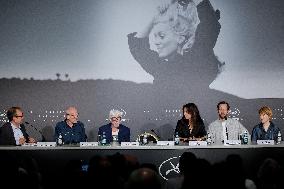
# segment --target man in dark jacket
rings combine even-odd
[[[11,107],[7,112],[7,117],[9,121],[10,122],[5,123],[1,128],[0,126],[0,145],[22,145],[25,143],[35,143],[35,139],[30,137],[27,133],[23,124],[24,115],[23,112],[20,107]]]

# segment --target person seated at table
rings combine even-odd
[[[178,120],[175,131],[175,133],[178,133],[178,137],[179,135],[181,141],[186,142],[190,140],[205,140],[206,136],[206,132],[204,123],[200,116],[198,108],[194,103],[188,103],[183,106],[183,115],[182,119]]]
[[[69,106],[65,112],[65,120],[57,123],[55,129],[55,140],[57,140],[59,136],[61,134],[64,144],[74,144],[82,142],[85,142],[87,137],[86,137],[84,125],[82,122],[78,121],[78,112],[76,108],[71,106],[70,108]]]
[[[9,121],[10,122],[5,123],[0,129],[0,145],[22,145],[25,143],[35,143],[36,141],[34,138],[30,137],[26,131],[25,127],[23,123],[24,115],[22,109],[19,107],[12,107],[8,109],[7,113],[7,117]]]
[[[124,142],[130,142],[130,129],[121,123],[122,115],[123,114],[122,112],[118,110],[112,109],[109,113],[109,117],[110,123],[107,124],[100,127],[98,132],[98,136],[99,134],[102,138],[103,133],[105,133],[106,139],[106,143],[114,142],[113,141],[113,139],[117,139],[119,143]]]
[[[259,140],[272,140],[277,141],[278,134],[280,131],[280,129],[270,120],[272,120],[272,116],[273,114],[271,108],[267,106],[264,106],[260,108],[258,112],[259,112],[260,121],[261,121],[258,125],[254,126],[253,130],[252,131],[252,135],[251,137],[252,143],[256,143],[258,139]]]
[[[220,144],[224,143],[225,140],[236,140],[240,139],[239,134],[243,135],[246,131],[248,135],[248,140],[250,140],[249,137],[249,133],[247,129],[242,125],[240,121],[239,121],[235,119],[227,117],[230,113],[230,106],[228,102],[224,101],[220,101],[217,105],[217,107],[218,119],[209,124],[208,128],[208,132],[211,136],[212,138],[212,142],[216,144]]]

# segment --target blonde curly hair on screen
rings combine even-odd
[[[113,118],[114,117],[118,117],[122,118],[123,112],[120,111],[115,109],[111,109],[113,110],[110,110],[109,115],[109,119]]]
[[[189,50],[192,46],[195,40],[195,34],[197,27],[200,22],[198,15],[197,8],[194,2],[190,1],[186,8],[185,8],[176,2],[170,5],[163,13],[159,13],[156,17],[153,24],[164,23],[170,24],[169,25],[173,32],[185,38],[183,45],[182,43],[181,52],[179,53],[183,54],[183,52]]]

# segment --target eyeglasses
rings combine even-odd
[[[20,117],[21,118],[25,117],[23,116],[25,115],[17,116],[17,115],[14,117],[19,118]]]
[[[178,3],[182,6],[187,6],[188,5],[190,1],[188,0],[178,0]]]
[[[70,116],[76,118],[80,117],[79,116],[79,114],[76,115],[72,114],[65,114]]]
[[[120,117],[112,117],[111,120],[115,121],[116,120],[120,120],[122,118]]]

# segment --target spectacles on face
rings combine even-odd
[[[111,120],[113,121],[117,121],[121,119],[121,117],[112,117]]]
[[[23,118],[24,116],[25,115],[18,116],[20,115],[15,115],[16,118]]]
[[[70,116],[76,118],[80,117],[79,116],[79,114],[76,115],[72,114],[65,114]]]

